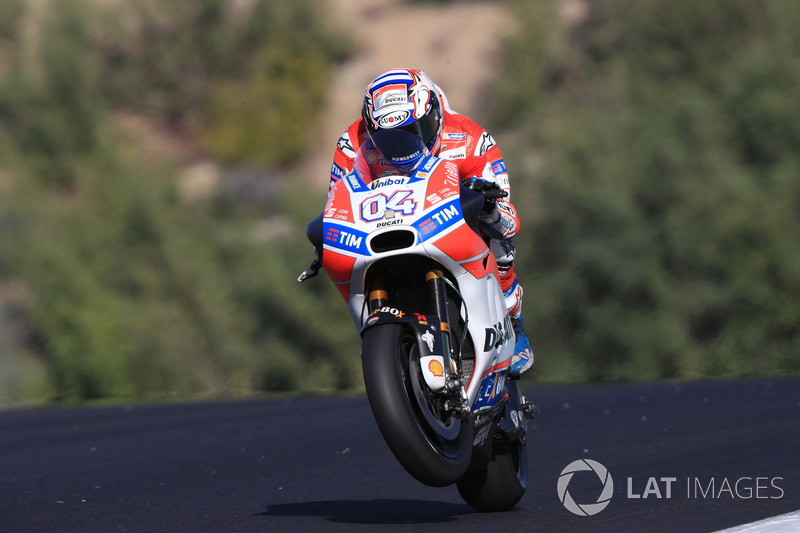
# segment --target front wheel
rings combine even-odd
[[[417,480],[429,486],[439,487],[453,484],[464,475],[470,463],[472,439],[472,426],[469,420],[459,419],[443,408],[443,399],[434,395],[426,385],[419,364],[419,352],[416,336],[402,324],[386,324],[373,327],[364,332],[362,347],[362,361],[366,390],[373,413],[385,440],[399,462]]]

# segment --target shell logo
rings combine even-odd
[[[428,369],[434,376],[438,377],[442,377],[444,373],[444,369],[442,363],[435,359],[434,359],[429,362]]]

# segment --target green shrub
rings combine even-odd
[[[0,344],[14,349],[12,364],[3,364],[17,378],[0,380],[0,401],[42,399],[69,401],[112,398],[153,398],[188,395],[234,395],[279,390],[338,390],[358,387],[357,356],[352,354],[352,338],[317,316],[319,298],[333,299],[332,288],[298,293],[293,281],[310,256],[309,248],[301,254],[295,243],[303,235],[260,237],[255,230],[263,214],[222,186],[208,203],[184,203],[178,191],[180,154],[154,155],[147,149],[154,139],[139,139],[119,128],[119,114],[134,114],[162,139],[180,137],[197,152],[200,145],[229,164],[252,164],[265,177],[270,166],[281,165],[300,158],[314,129],[299,127],[323,102],[325,82],[333,63],[346,53],[347,43],[328,32],[312,2],[255,2],[249,13],[230,12],[233,3],[216,0],[171,4],[146,0],[120,5],[121,13],[81,0],[52,1],[41,22],[41,43],[21,42],[7,50],[2,39],[21,35],[13,23],[0,25],[0,53],[11,53],[7,75],[0,77],[0,286],[20,287],[12,318],[7,318],[6,293],[0,294],[0,328],[11,324],[17,336]],[[230,121],[225,90],[236,86],[255,88],[247,112]],[[221,129],[258,141],[231,147],[219,141]],[[257,207],[278,215],[287,202],[278,196]],[[29,379],[18,375],[26,369],[39,375]],[[291,143],[268,142],[286,137]]]
[[[792,25],[800,21],[800,7],[786,2],[615,1],[585,4],[586,15],[569,23],[559,20],[555,2],[515,3],[521,31],[508,41],[496,108],[497,126],[505,129],[515,195],[527,225],[518,239],[520,273],[526,283],[527,322],[538,347],[541,377],[548,379],[632,380],[637,379],[723,377],[796,373],[800,367],[800,262],[798,155],[795,148],[800,137],[800,44]]]

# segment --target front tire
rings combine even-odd
[[[383,437],[399,462],[417,480],[429,486],[440,487],[452,484],[464,475],[470,463],[472,440],[472,426],[470,420],[456,418],[442,409],[442,399],[434,396],[425,383],[419,365],[419,354],[416,336],[402,324],[383,324],[364,331],[362,347],[362,361],[366,390],[373,413]]]

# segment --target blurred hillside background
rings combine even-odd
[[[364,87],[376,74],[399,65],[423,68],[446,91],[453,107],[488,127],[502,147],[525,228],[517,239],[518,269],[526,290],[525,317],[538,360],[528,380],[561,383],[795,375],[800,373],[800,96],[800,4],[791,0],[549,0],[529,1],[296,0],[3,0],[0,4],[0,405],[91,400],[241,396],[276,391],[326,392],[362,389],[358,338],[341,298],[324,275],[300,286],[294,280],[313,258],[303,230],[324,204],[330,160],[338,136],[358,115]]]

